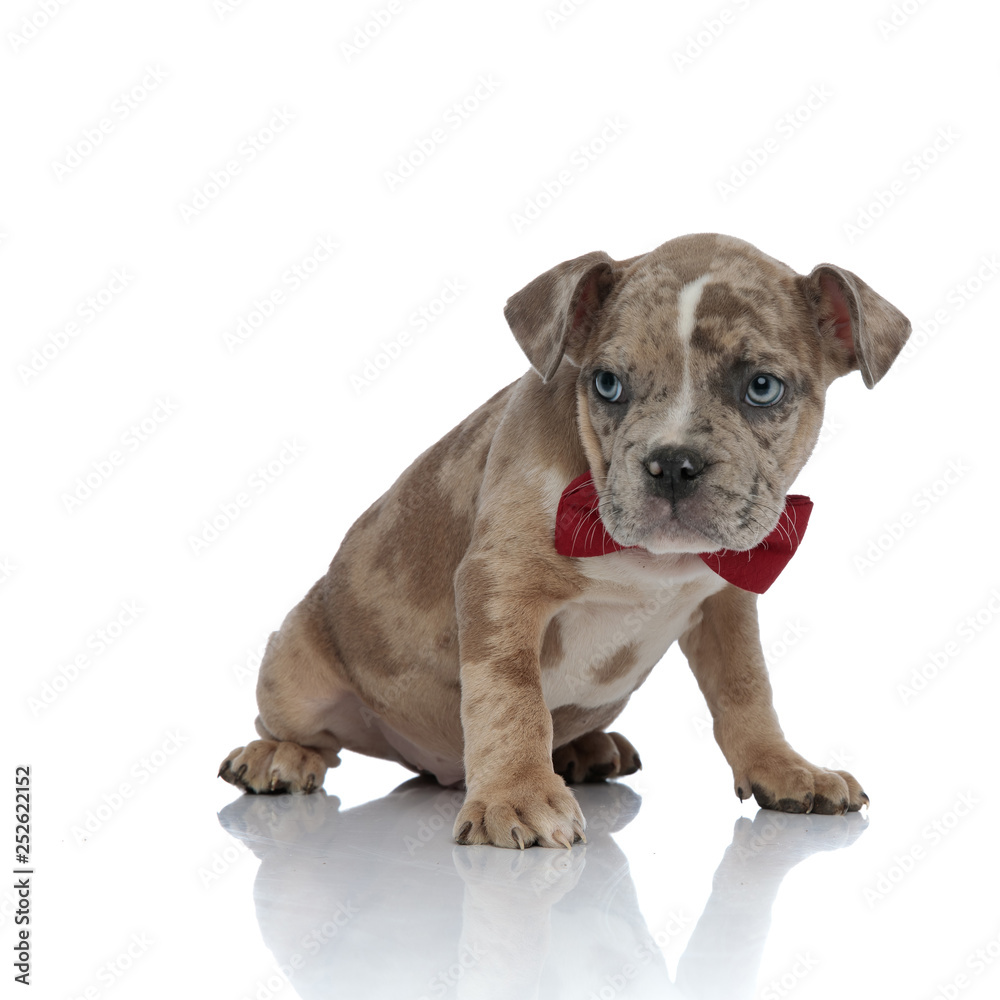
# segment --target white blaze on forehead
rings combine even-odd
[[[689,342],[695,326],[695,315],[704,285],[710,280],[711,275],[707,273],[684,285],[678,295],[678,308],[677,333],[681,342],[685,344]]]
[[[696,324],[695,316],[704,286],[712,276],[707,273],[681,287],[677,300],[677,337],[682,349],[681,355],[682,373],[680,383],[673,399],[669,402],[666,416],[650,445],[664,445],[679,444],[683,442],[693,404],[693,394],[690,369],[690,339]]]

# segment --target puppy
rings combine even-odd
[[[351,528],[327,571],[271,636],[259,671],[257,740],[228,754],[219,775],[247,792],[312,792],[345,749],[385,758],[467,788],[453,831],[459,844],[566,847],[584,838],[584,819],[568,784],[633,773],[641,764],[629,741],[606,730],[673,641],[678,640],[712,712],[716,739],[733,772],[736,795],[780,811],[834,813],[857,810],[869,800],[852,774],[815,767],[789,747],[778,724],[758,632],[756,600],[797,544],[809,512],[808,500],[785,495],[818,440],[827,386],[858,368],[869,389],[882,378],[906,341],[910,324],[900,312],[849,271],[824,263],[805,277],[738,238],[690,234],[623,262],[596,251],[559,264],[511,296],[504,316],[533,368],[490,399],[415,461]]]

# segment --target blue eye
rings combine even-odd
[[[774,375],[762,373],[756,375],[751,379],[744,398],[745,403],[758,407],[767,407],[775,405],[782,399],[785,388],[784,383]]]
[[[596,373],[595,380],[595,387],[602,398],[609,402],[615,402],[619,400],[623,391],[623,387],[621,382],[618,377],[611,372],[606,370],[601,370]]]

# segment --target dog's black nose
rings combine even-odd
[[[648,483],[652,492],[669,499],[678,500],[692,493],[697,485],[696,480],[705,467],[705,460],[698,452],[687,449],[664,447],[653,450],[646,458],[644,464],[650,479]]]

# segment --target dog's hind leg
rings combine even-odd
[[[279,631],[271,634],[260,668],[256,691],[259,713],[255,725],[261,739],[233,750],[220,765],[219,776],[247,792],[310,792],[322,785],[326,769],[338,766],[342,748],[399,763],[412,770],[422,769],[399,750],[399,739],[390,739],[380,715],[354,691],[332,642],[325,641],[314,624],[316,617],[310,596],[288,614]],[[457,774],[446,773],[447,783],[461,777],[460,765]]]
[[[297,615],[297,608],[289,614],[279,631],[271,634],[260,668],[257,686],[258,715],[255,725],[261,739],[233,750],[222,763],[218,776],[244,790],[253,793],[280,792],[310,792],[322,785],[327,768],[338,766],[342,743],[330,727],[338,703],[346,694],[327,655],[321,654]]]
[[[311,737],[300,738],[302,742],[269,738],[253,741],[246,746],[233,749],[220,766],[219,776],[247,792],[255,793],[276,792],[310,792],[322,786],[327,768],[339,764],[338,748],[331,732],[320,732]],[[256,726],[261,735],[269,735],[258,717]],[[324,742],[331,744],[324,747],[316,745]]]

